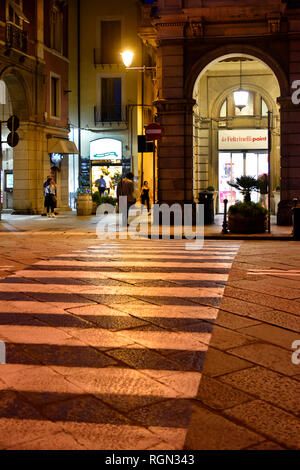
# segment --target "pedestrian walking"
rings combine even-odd
[[[122,215],[122,225],[125,226],[127,225],[129,208],[136,203],[135,190],[133,180],[134,176],[132,172],[128,172],[125,177],[120,180],[117,186],[117,200],[119,205],[119,209]],[[120,201],[120,196],[126,196],[126,203]]]
[[[56,217],[54,212],[56,205],[56,186],[54,180],[50,177],[49,177],[46,183],[47,183],[45,189],[45,205],[47,213],[47,216],[50,217],[54,218]]]
[[[110,190],[113,189],[112,181],[109,175],[107,174],[108,175],[104,175],[104,179],[106,184],[106,188],[107,196],[111,195],[110,194]]]
[[[106,182],[104,178],[104,177],[103,173],[100,178],[95,181],[95,185],[97,186],[99,193],[99,194],[101,198],[106,189]]]
[[[46,210],[46,203],[45,205],[46,200],[45,195],[46,197],[46,192],[45,192],[47,184],[48,179],[52,177],[49,175],[48,175],[44,183],[43,184],[43,188],[44,204],[43,211],[41,215],[44,216],[46,216],[47,215]]]
[[[146,204],[148,213],[150,213],[150,203],[151,193],[148,182],[146,181],[145,180],[141,189],[140,196],[141,203],[144,207]]]

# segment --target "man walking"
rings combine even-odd
[[[106,182],[102,174],[101,177],[95,181],[95,185],[99,188],[98,189],[100,197],[104,194],[106,187]]]
[[[128,172],[125,177],[120,180],[117,186],[117,199],[119,206],[120,211],[122,215],[122,225],[127,227],[128,223],[128,216],[129,208],[136,203],[135,193],[134,195],[135,191],[133,180],[134,176],[132,172]],[[120,199],[120,196],[126,196],[126,200],[125,198]]]

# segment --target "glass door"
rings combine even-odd
[[[228,199],[228,206],[232,205],[238,200],[242,200],[242,196],[240,192],[234,188],[232,188],[227,182],[233,182],[235,178],[240,176],[244,174],[244,160],[242,152],[220,152],[219,155],[219,212],[224,212],[224,199]]]

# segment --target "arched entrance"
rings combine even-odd
[[[193,112],[193,196],[197,201],[198,193],[209,188],[214,188],[216,197],[215,204],[217,212],[223,212],[223,200],[228,199],[230,204],[243,197],[227,183],[242,175],[252,176],[256,178],[269,173],[269,157],[270,159],[271,191],[280,185],[280,112],[277,100],[280,95],[280,88],[278,80],[270,67],[252,55],[240,53],[229,53],[214,59],[208,64],[204,65],[203,59],[200,63],[203,68],[195,80],[192,95],[195,101]],[[241,110],[235,105],[234,94],[240,87],[248,93],[247,102]],[[268,129],[268,112],[271,112],[272,119],[271,126],[271,137],[272,149],[269,156]],[[253,194],[253,200],[258,200],[258,194]],[[272,210],[277,207],[272,199]]]
[[[11,67],[3,70],[0,75],[1,91],[2,89],[0,110],[1,114],[1,121],[5,121],[13,114],[17,116],[20,120],[20,128],[17,130],[20,140],[16,147],[12,148],[6,143],[2,144],[1,189],[3,196],[3,212],[19,211],[31,213],[36,207],[35,196],[35,181],[33,157],[30,153],[34,150],[30,146],[28,139],[29,118],[30,114],[28,95],[23,77]],[[9,132],[5,122],[2,122],[2,141],[6,141]],[[32,158],[30,162],[30,155]]]

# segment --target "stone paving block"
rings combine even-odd
[[[90,395],[86,394],[87,395],[75,396],[71,399],[60,402],[45,405],[40,407],[41,413],[53,422],[70,422],[104,424],[115,424],[120,425],[125,424],[129,424],[128,420],[123,416],[105,404],[101,401]]]
[[[219,410],[230,408],[238,404],[253,400],[252,396],[237,389],[226,385],[221,382],[220,381],[206,375],[202,374],[201,383],[200,381],[198,392],[195,397],[195,398],[205,405],[212,409]]]
[[[191,400],[185,399],[179,400],[167,400],[160,402],[160,403],[142,407],[128,413],[127,415],[129,419],[139,423],[144,426],[150,427],[151,426],[158,426],[176,428],[188,427],[192,413],[193,404]]]
[[[205,362],[203,369],[203,373],[210,376],[214,377],[235,371],[248,368],[254,366],[248,361],[244,360],[211,347],[210,346],[206,355]]]
[[[84,422],[63,422],[62,426],[64,430],[74,437],[78,443],[82,445],[89,450],[144,450],[157,445],[161,443],[161,440],[153,433],[143,427],[141,427],[134,425],[107,423],[109,424],[95,424]]]
[[[236,346],[240,346],[255,342],[256,342],[256,339],[251,337],[235,331],[215,325],[213,331],[210,342],[210,346],[215,347],[219,349],[226,350],[232,348]]]
[[[185,442],[184,449],[193,450],[239,450],[251,445],[256,444],[265,440],[266,439],[258,434],[232,422],[224,417],[214,413],[206,409],[195,406]]]
[[[264,442],[257,444],[253,446],[248,447],[246,450],[257,450],[268,451],[285,450],[285,448],[274,442],[270,441],[264,441]]]
[[[223,311],[223,310],[241,316],[245,316],[250,317],[254,314],[261,313],[270,310],[270,308],[264,305],[260,305],[252,302],[245,301],[240,298],[234,298],[234,296],[230,296],[235,289],[231,289],[227,286],[220,306],[220,310]],[[227,295],[228,292],[228,297]]]
[[[223,310],[220,310],[217,316],[216,320],[213,320],[215,324],[232,330],[238,330],[245,327],[260,324],[259,320],[250,319],[243,316],[238,316],[240,315],[236,314],[229,313]]]
[[[283,299],[274,296],[261,293],[259,295],[253,291],[248,290],[244,289],[234,288],[230,286],[227,286],[225,292],[226,297],[236,298],[259,306],[264,306],[266,310],[269,308],[277,310],[281,310],[285,312],[291,313],[295,315],[300,315],[299,304],[296,300]],[[222,306],[223,310],[225,308]]]
[[[233,281],[230,282],[230,286],[236,287],[240,289],[245,289],[249,291],[253,291],[257,293],[271,294],[272,296],[281,298],[282,299],[297,299],[299,296],[299,289],[288,288],[287,286],[282,287],[279,281],[274,280],[269,283],[262,279],[262,280],[251,281],[247,280]]]
[[[300,336],[291,331],[285,329],[270,325],[264,324],[260,324],[262,325],[252,326],[240,329],[239,331],[247,335],[252,336],[259,339],[267,342],[273,344],[280,346],[290,351],[292,343]],[[300,325],[300,318],[299,323]]]
[[[172,427],[154,426],[150,426],[148,430],[156,435],[163,441],[158,445],[158,449],[164,450],[164,447],[166,447],[166,450],[172,449],[177,450],[182,450],[184,445],[185,440],[187,431],[187,429],[178,427],[174,428]],[[155,450],[154,448],[150,450]]]
[[[48,450],[67,450],[74,451],[79,450],[83,451],[88,449],[85,446],[79,443],[70,435],[62,431],[60,432],[46,435],[41,438],[19,444],[8,448],[8,450],[35,450],[39,451]]]
[[[271,344],[265,343],[256,343],[239,347],[230,350],[229,353],[252,362],[257,365],[261,365],[274,371],[280,372],[284,375],[289,376],[297,375],[299,371],[299,367],[293,364],[291,359],[292,355],[292,351],[288,351]]]
[[[267,323],[271,325],[277,326],[299,333],[300,331],[300,320],[298,316],[278,310],[269,310],[264,312],[251,314],[250,317],[259,321]]]
[[[236,419],[253,430],[266,436],[267,438],[285,446],[290,449],[300,449],[300,420],[292,415],[261,400],[256,400],[248,403],[239,405],[229,410],[225,410],[224,413],[229,417]]]
[[[34,419],[34,413],[31,417],[21,419],[19,415],[15,418],[8,418],[0,417],[0,449],[6,449],[10,448],[21,449],[23,445],[27,445],[29,450],[31,443],[40,438],[49,434],[55,434],[63,431],[62,423],[55,423],[48,421],[41,417],[40,419]]]
[[[98,346],[102,350],[121,347],[125,347],[133,343],[133,340],[115,332],[112,332],[106,329],[100,328],[78,329],[80,328],[68,328],[63,329],[74,338],[85,344],[97,348]]]
[[[156,378],[162,383],[166,385],[170,388],[176,391],[180,397],[191,398],[196,397],[199,388],[201,377],[201,372],[194,372],[184,371],[182,372],[176,372],[170,373],[166,376],[161,376],[160,372]],[[154,379],[155,375],[153,372],[152,376]]]
[[[236,372],[220,377],[219,380],[231,385],[237,389],[247,392],[256,397],[264,400],[272,404],[291,412],[292,414],[296,414],[300,412],[300,391],[299,384],[295,380],[272,371],[261,367],[254,367],[249,369]]]
[[[8,387],[13,388],[21,393],[27,400],[35,405],[37,405],[60,401],[77,394],[81,394],[82,390],[68,381],[62,376],[47,367],[42,367],[36,366],[36,367],[20,369],[13,374],[12,373],[5,376],[3,378]]]

